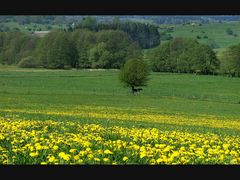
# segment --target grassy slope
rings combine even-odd
[[[176,115],[179,113],[187,117],[195,117],[201,115],[211,115],[223,118],[229,118],[240,119],[239,103],[240,97],[240,93],[238,90],[240,87],[240,78],[231,78],[216,76],[197,76],[186,74],[178,74],[152,73],[150,83],[141,94],[134,96],[125,88],[119,83],[116,71],[95,71],[91,72],[87,71],[78,71],[74,70],[70,71],[30,70],[26,70],[14,68],[0,68],[0,110],[1,115],[7,116],[11,114],[17,114],[24,118],[53,119],[79,119],[79,117],[72,115],[46,115],[40,111],[44,111],[67,112],[82,106],[104,107],[117,108],[118,113],[138,114],[145,113]],[[146,122],[147,123],[114,121],[114,123],[109,121],[101,121],[101,123],[120,124],[126,126],[138,125],[139,126],[156,126],[156,123]],[[176,129],[174,125],[157,124],[157,126],[163,129]],[[81,119],[85,122],[94,122],[96,121],[86,118]],[[198,127],[198,130],[202,132],[210,129]],[[196,131],[196,127],[192,127],[190,123],[188,129]],[[177,129],[187,129],[185,126],[179,126]],[[25,112],[15,112],[16,109],[21,109]],[[5,112],[6,108],[14,111],[12,112]],[[27,112],[33,111],[40,112],[33,114]],[[85,111],[80,108],[79,111]],[[141,111],[145,108],[145,112]]]
[[[56,25],[48,25],[33,23],[26,24],[24,25],[20,25],[19,23],[15,22],[8,22],[6,23],[2,23],[3,26],[8,27],[11,29],[15,28],[19,28],[21,30],[19,31],[26,32],[31,32],[27,30],[29,29],[27,28],[31,28],[32,30],[33,31],[39,28],[41,28],[42,31],[45,31],[49,29],[46,27],[51,26],[53,29],[58,28],[64,28],[67,26],[63,25],[61,26],[63,27]],[[36,28],[34,28],[34,25],[36,25]]]
[[[215,49],[221,51],[230,46],[230,45],[234,45],[239,43],[240,41],[240,23],[238,22],[231,22],[229,23],[218,23],[204,24],[201,26],[195,25],[197,26],[187,25],[172,25],[170,26],[174,26],[174,31],[175,32],[171,33],[173,37],[183,37],[196,38],[196,36],[200,36],[202,37],[207,34],[208,38],[208,39],[204,39],[204,38],[197,40],[202,43],[206,43],[209,38],[210,39],[212,39],[218,44],[219,48]],[[238,35],[239,36],[235,37],[226,34],[226,28],[230,28],[234,31],[232,32]],[[202,33],[203,30],[206,33]],[[194,30],[193,31],[193,32],[190,31]]]

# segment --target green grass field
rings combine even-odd
[[[217,76],[211,76],[184,74],[151,73],[149,84],[140,94],[132,95],[129,89],[122,87],[118,79],[118,70],[55,70],[33,69],[23,69],[10,66],[1,66],[0,71],[0,164],[140,164],[239,164],[240,126],[240,79]]]
[[[132,95],[129,89],[122,87],[118,79],[118,71],[113,70],[103,71],[73,70],[37,70],[14,68],[9,68],[1,68],[0,75],[0,113],[4,116],[9,116],[13,114],[17,114],[26,119],[47,119],[76,119],[89,122],[120,124],[127,126],[131,126],[135,124],[142,126],[151,126],[168,129],[181,129],[193,131],[208,131],[234,133],[239,133],[240,131],[228,129],[224,130],[220,128],[208,127],[207,129],[200,126],[196,126],[190,122],[187,124],[170,123],[157,122],[157,118],[152,122],[139,117],[140,122],[136,119],[134,119],[134,115],[159,115],[180,117],[196,119],[200,122],[202,117],[204,119],[212,117],[219,119],[227,119],[240,120],[240,102],[240,79],[217,76],[211,76],[183,74],[151,73],[149,86],[144,88],[142,92],[136,95]],[[113,117],[114,121],[110,121],[111,117],[100,116],[105,114],[126,114],[132,117],[123,122],[121,118]],[[100,121],[89,113],[99,112]],[[58,112],[66,112],[65,114],[57,115]],[[78,114],[78,111],[87,113],[82,113]]]
[[[40,28],[42,32],[43,31],[49,30],[48,27],[48,26],[52,28],[52,29],[65,28],[66,28],[66,25],[64,24],[60,26],[58,25],[47,25],[35,23],[31,23],[23,25],[18,24],[20,23],[14,22],[8,22],[6,23],[1,23],[0,25],[5,26],[3,27],[8,27],[10,29],[18,28],[21,32],[25,32],[28,33],[40,30]],[[28,30],[31,29],[31,31]]]
[[[214,50],[218,51],[222,51],[226,48],[232,45],[238,44],[240,41],[240,23],[238,22],[233,22],[225,23],[227,22],[223,23],[218,23],[202,24],[202,26],[194,25],[196,26],[190,25],[192,24],[180,25],[171,25],[171,27],[174,27],[174,32],[170,33],[173,37],[185,37],[197,39],[196,37],[199,36],[202,38],[197,40],[201,43],[207,43],[208,39],[213,39],[217,44],[219,47]],[[232,36],[227,34],[226,31],[227,27],[228,28],[232,29],[233,33],[237,35],[237,37]],[[203,38],[205,34],[209,38]],[[162,25],[162,27],[167,27],[167,25]]]

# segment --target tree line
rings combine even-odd
[[[188,38],[175,38],[161,45],[156,48],[152,49],[147,53],[146,57],[153,71],[160,72],[166,72],[187,73],[210,74],[224,74],[235,77],[240,77],[240,44],[238,45],[231,46],[224,51],[222,56],[217,57],[211,46],[205,44],[201,44],[194,39]]]
[[[219,69],[220,63],[216,56],[215,52],[211,48],[210,46],[198,43],[197,40],[192,39],[188,38],[175,38],[171,40],[152,50],[147,54],[147,58],[148,58],[151,65],[153,71],[162,72],[166,72],[189,73],[213,74]]]
[[[134,41],[138,42],[141,48],[142,48],[146,49],[155,47],[159,45],[160,43],[160,35],[158,30],[158,26],[152,24],[146,23],[142,23],[134,21],[121,21],[117,18],[113,18],[112,22],[97,22],[97,19],[93,17],[87,16],[89,17],[85,17],[72,29],[84,28],[88,29],[92,31],[111,30],[120,30],[128,34],[132,39]],[[73,27],[69,27],[70,29]]]
[[[66,69],[69,68],[113,68],[120,69],[128,59],[141,59],[149,63],[151,70],[158,72],[196,73],[203,74],[225,74],[231,76],[240,77],[240,44],[231,46],[223,52],[222,56],[218,58],[213,50],[210,46],[198,43],[196,40],[187,38],[174,38],[158,46],[147,51],[143,59],[143,51],[139,44],[135,41],[125,32],[118,30],[109,30],[93,31],[86,29],[79,28],[73,31],[53,30],[45,36],[40,38],[33,35],[20,32],[0,32],[0,64],[14,64],[23,67],[33,67],[56,68]]]
[[[140,46],[130,38],[128,34],[118,30],[104,30],[95,32],[85,29],[78,29],[72,32],[67,32],[63,30],[53,30],[42,38],[34,37],[36,36],[18,32],[0,32],[0,63],[5,64],[17,64],[21,67],[33,67],[56,68],[119,68],[125,63],[126,59],[135,57],[138,58],[142,56],[142,52]]]

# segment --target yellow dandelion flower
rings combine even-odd
[[[59,147],[56,145],[54,145],[53,148],[53,150],[58,150]]]
[[[71,153],[73,153],[77,150],[75,149],[70,149],[69,152]]]
[[[109,158],[103,158],[104,163],[105,162],[108,162],[109,160]]]
[[[38,151],[34,152],[31,152],[29,155],[32,157],[37,157],[39,155]]]
[[[98,162],[100,161],[100,159],[96,157],[93,159]]]
[[[48,160],[48,161],[52,163],[53,162],[56,160],[54,156],[50,156]]]
[[[128,157],[124,156],[123,159],[123,161],[127,161],[128,159]]]
[[[81,157],[79,155],[75,155],[74,157],[74,161],[75,159],[76,161]]]
[[[108,150],[104,150],[104,153],[107,154],[113,154],[113,152],[111,152],[111,151],[107,149]]]

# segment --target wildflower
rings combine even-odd
[[[111,151],[107,149],[107,150],[104,151],[105,154],[113,154],[113,152],[111,152]]]
[[[77,150],[75,149],[70,149],[69,152],[71,153],[73,153]]]
[[[50,156],[48,160],[48,161],[52,163],[53,162],[56,160],[54,156]]]
[[[128,157],[124,156],[123,159],[123,161],[127,161],[128,159]]]
[[[53,148],[53,150],[58,150],[59,147],[56,145],[54,145]]]
[[[96,157],[93,159],[98,162],[100,161],[100,159]]]
[[[65,152],[60,152],[58,155],[58,156],[67,161],[69,161],[71,156],[68,154],[63,153]]]
[[[109,158],[103,158],[104,163],[105,162],[108,162],[109,160]]]
[[[31,152],[29,155],[32,157],[37,157],[39,155],[38,151],[34,152]]]

